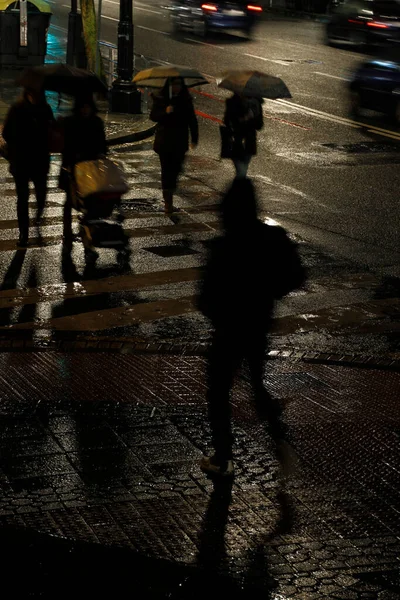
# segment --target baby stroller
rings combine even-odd
[[[97,160],[81,162],[75,165],[74,176],[71,180],[72,198],[72,205],[80,214],[80,236],[84,245],[85,257],[87,264],[94,264],[99,255],[95,248],[112,248],[117,250],[117,259],[119,264],[127,264],[130,255],[129,240],[123,228],[124,217],[121,207],[121,197],[128,191],[128,187],[121,171],[116,164],[105,157]]]

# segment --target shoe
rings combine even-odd
[[[229,460],[221,462],[217,462],[214,455],[210,456],[203,456],[200,462],[200,467],[202,471],[209,474],[222,476],[225,477],[232,477],[234,474],[234,468],[233,461]]]
[[[19,238],[17,242],[17,246],[20,247],[26,247],[28,244],[28,240],[27,238],[23,236],[19,236]]]

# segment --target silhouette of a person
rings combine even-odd
[[[236,373],[244,359],[248,361],[258,414],[269,421],[273,440],[283,437],[282,425],[280,420],[281,408],[278,402],[272,399],[264,388],[263,381],[268,332],[270,327],[275,301],[302,284],[305,278],[304,271],[295,246],[282,228],[265,224],[257,218],[257,203],[254,189],[250,179],[235,179],[223,199],[221,207],[224,235],[214,240],[212,244],[198,301],[198,306],[202,313],[211,320],[214,330],[208,362],[208,410],[215,455],[202,457],[201,467],[205,472],[224,475],[233,475],[231,415],[230,410],[230,392]]]

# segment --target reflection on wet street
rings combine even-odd
[[[397,373],[279,360],[268,362],[265,383],[270,394],[282,402],[290,446],[298,458],[282,492],[272,440],[260,422],[251,403],[250,383],[245,373],[238,381],[233,394],[234,449],[236,473],[234,480],[209,480],[200,470],[198,460],[210,444],[205,401],[205,361],[197,356],[43,353],[1,354],[3,392],[1,401],[0,522],[5,528],[2,543],[7,545],[10,573],[15,572],[14,558],[19,543],[18,567],[32,574],[28,584],[47,593],[60,576],[70,571],[65,585],[76,584],[82,575],[82,585],[97,588],[90,575],[97,565],[105,565],[104,585],[122,587],[133,574],[128,565],[138,565],[131,584],[153,598],[198,598],[214,589],[231,590],[235,597],[287,598],[306,593],[311,597],[329,597],[332,592],[350,598],[365,598],[366,590],[395,590],[399,523],[395,507],[399,482],[395,474],[399,425],[397,416],[398,380]],[[372,580],[369,575],[379,552],[381,580]],[[68,541],[39,537],[45,534],[65,537]],[[23,593],[27,581],[12,582]],[[33,556],[30,548],[40,542]],[[90,569],[83,572],[81,561]]]

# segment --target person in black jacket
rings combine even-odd
[[[26,246],[28,242],[29,230],[29,180],[34,183],[37,204],[36,223],[39,230],[45,205],[47,192],[47,180],[50,163],[49,140],[50,129],[55,120],[50,106],[46,101],[44,93],[33,90],[25,89],[22,98],[10,107],[3,129],[3,137],[7,144],[7,151],[10,164],[10,171],[15,181],[17,197],[17,210],[19,234],[18,246]]]
[[[103,120],[97,114],[98,110],[91,94],[84,94],[76,98],[72,116],[65,118],[62,122],[64,134],[64,146],[62,156],[62,164],[59,182],[59,187],[66,191],[66,200],[64,205],[63,224],[63,241],[65,250],[70,250],[72,246],[72,201],[70,179],[73,175],[75,165],[79,162],[99,159],[100,156],[107,154],[107,145]]]
[[[242,96],[235,93],[231,97],[226,100],[226,107],[224,117],[224,123],[231,135],[232,139],[232,157],[237,177],[246,177],[251,158],[257,153],[257,131],[263,127],[262,99]]]
[[[159,155],[161,166],[161,182],[166,215],[170,216],[174,210],[173,203],[173,196],[176,189],[178,176],[182,169],[186,153],[189,148],[189,130],[191,137],[191,146],[192,150],[198,143],[198,125],[191,97],[186,86],[181,78],[175,78],[169,80],[159,93],[153,95],[153,103],[150,118],[157,123],[154,145],[155,152]]]
[[[202,459],[201,466],[204,471],[217,474],[228,475],[233,474],[232,447],[233,439],[230,420],[230,391],[236,373],[244,359],[248,361],[258,414],[264,419],[269,419],[276,439],[283,436],[280,420],[280,405],[266,393],[263,382],[267,341],[267,334],[271,325],[275,301],[303,284],[305,273],[295,246],[281,227],[265,225],[257,218],[257,204],[254,189],[250,180],[246,178],[236,178],[222,201],[222,217],[225,234],[212,242],[198,300],[198,309],[211,320],[214,330],[208,362],[208,409],[215,454]]]

